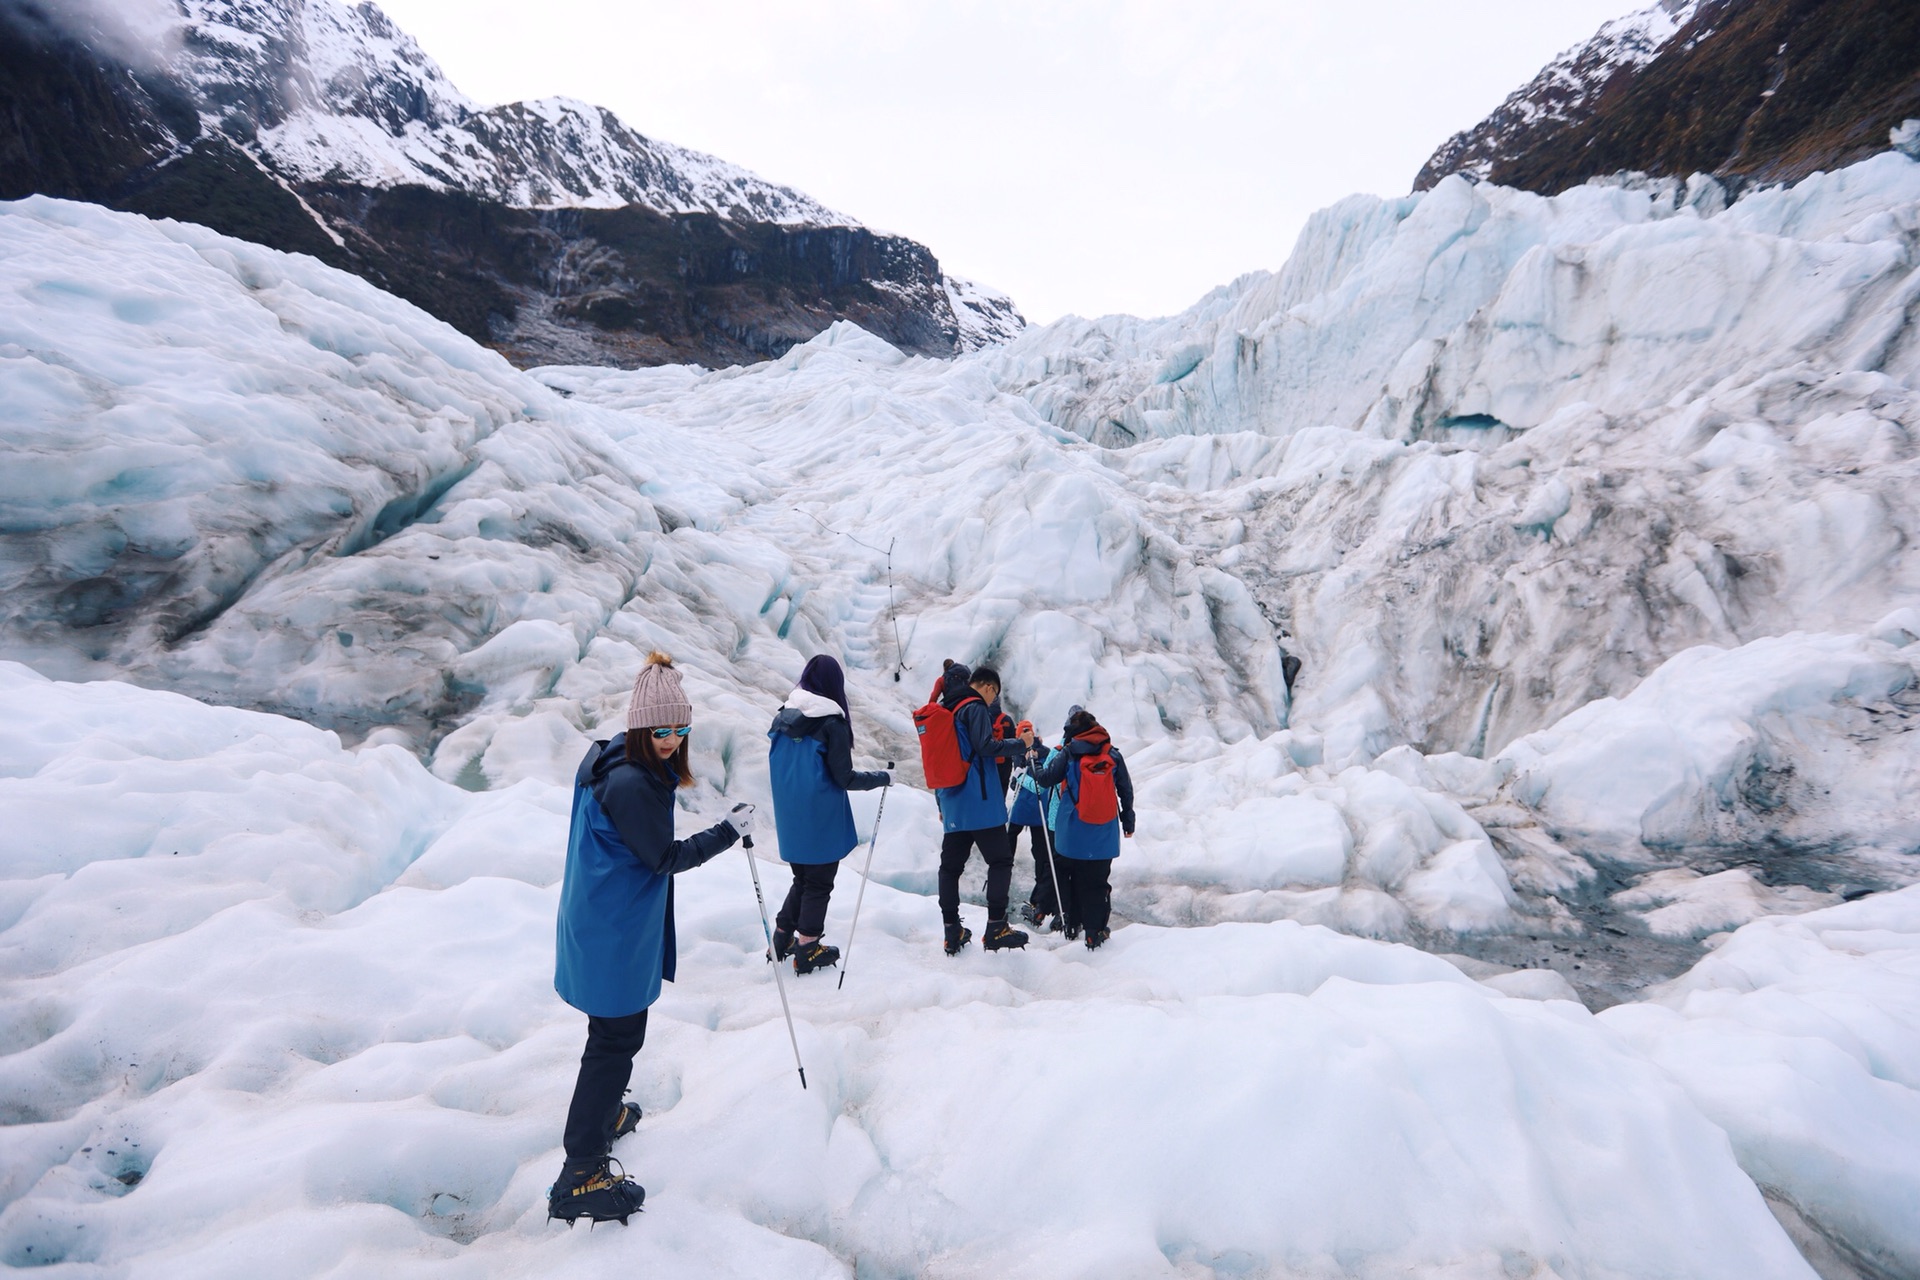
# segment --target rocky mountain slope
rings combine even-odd
[[[1681,178],[1702,172],[1738,183],[1786,181],[1851,163],[1887,148],[1890,131],[1920,113],[1920,7],[1901,0],[1663,0],[1654,6],[1607,24],[1592,39],[1562,54],[1479,124],[1442,143],[1416,177],[1415,190],[1427,190],[1452,172],[1551,195],[1591,178],[1626,171]]]
[[[353,270],[523,363],[730,364],[773,356],[846,318],[915,353],[946,356],[1006,339],[1025,323],[1004,294],[946,275],[923,245],[863,228],[858,221],[716,158],[641,136],[604,110],[562,98],[487,108],[468,100],[376,6],[301,0],[181,0],[180,4],[85,11],[28,0],[0,4],[0,198],[45,193],[186,220]]]

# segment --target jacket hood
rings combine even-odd
[[[794,710],[805,716],[817,718],[844,717],[842,709],[832,698],[797,687],[783,705],[783,710]]]
[[[628,734],[623,732],[586,755],[576,773],[575,785],[586,785],[601,781],[615,768],[626,763],[625,756],[625,745]],[[653,770],[639,766],[635,772],[658,785],[665,785]]]
[[[1070,754],[1077,755],[1093,754],[1111,742],[1110,736],[1104,727],[1097,725],[1070,740],[1067,744],[1066,748]]]

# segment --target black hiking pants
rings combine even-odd
[[[1112,860],[1059,857],[1055,864],[1059,873],[1063,914],[1068,927],[1080,927],[1089,933],[1109,928],[1111,899],[1110,878]]]
[[[1006,829],[996,825],[988,828],[944,833],[942,844],[938,878],[938,899],[944,923],[959,923],[959,880],[973,849],[977,844],[987,868],[986,894],[989,920],[1006,920],[1014,854]]]
[[[1008,830],[1010,852],[1017,854],[1019,833],[1025,831],[1028,835],[1034,867],[1034,886],[1028,900],[1041,914],[1055,914],[1058,910],[1058,899],[1051,867],[1049,863],[1047,842],[1050,838],[1040,826],[1009,825]]]
[[[609,1153],[621,1100],[630,1080],[633,1058],[644,1043],[648,1014],[643,1010],[635,1014],[614,1018],[589,1017],[587,1038],[565,1127],[564,1144],[569,1163],[596,1160]]]
[[[776,917],[778,927],[801,936],[817,938],[823,934],[826,915],[839,864],[839,861],[819,864],[791,864],[792,884]]]

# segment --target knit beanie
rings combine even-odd
[[[970,686],[972,675],[970,669],[962,663],[947,658],[944,662],[940,696],[941,702],[950,708],[966,697],[974,696]]]
[[[654,651],[636,679],[626,719],[626,728],[630,730],[692,724],[693,710],[682,688],[681,678],[668,655]]]

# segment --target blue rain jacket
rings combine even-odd
[[[1014,801],[1010,811],[1009,824],[1013,826],[1032,827],[1041,826],[1045,821],[1042,805],[1042,790],[1029,772],[1021,777],[1016,788]],[[1035,751],[1046,751],[1043,745],[1036,738]]]
[[[975,699],[956,712],[956,731],[962,755],[970,765],[968,776],[961,784],[935,791],[945,831],[972,831],[1005,826],[1009,823],[1004,791],[995,760],[998,755],[1024,759],[1027,747],[1017,739],[998,740],[993,737],[992,716],[986,705]]]
[[[1056,854],[1080,860],[1112,860],[1119,855],[1122,830],[1131,835],[1134,828],[1133,789],[1125,761],[1117,747],[1110,751],[1115,761],[1115,783],[1120,805],[1119,817],[1102,825],[1083,822],[1075,808],[1078,794],[1080,758],[1094,753],[1108,741],[1105,730],[1097,728],[1070,741],[1036,771],[1036,782],[1043,787],[1059,787],[1053,810]]]
[[[658,999],[662,981],[674,980],[676,964],[672,876],[705,862],[733,845],[738,838],[730,824],[721,822],[685,840],[674,840],[674,785],[646,768],[624,761],[625,735],[591,746],[577,771],[569,839],[557,922],[555,988],[565,1002],[592,1017],[622,1017],[642,1011]]]
[[[885,771],[857,772],[851,768],[851,730],[837,705],[825,698],[798,690],[777,715],[769,731],[772,795],[780,858],[791,864],[821,864],[839,861],[859,843],[847,792],[882,787],[889,781]]]

